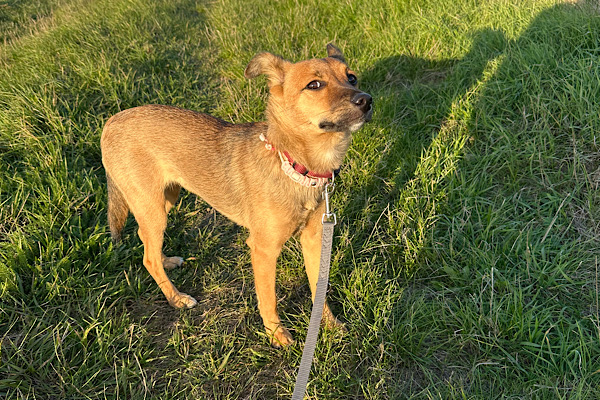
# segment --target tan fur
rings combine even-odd
[[[370,97],[349,83],[349,70],[339,49],[328,44],[328,58],[292,63],[269,53],[261,53],[254,57],[246,68],[245,75],[250,78],[267,74],[270,91],[266,123],[230,124],[208,115],[168,106],[151,105],[125,110],[115,115],[106,123],[101,140],[103,163],[106,170],[109,196],[108,219],[113,238],[118,239],[129,211],[133,214],[139,226],[138,233],[144,245],[143,263],[162,290],[170,304],[176,307],[192,307],[197,303],[194,298],[177,290],[166,275],[165,270],[180,265],[184,260],[178,257],[167,257],[162,253],[163,237],[169,210],[176,201],[182,187],[198,195],[224,215],[250,230],[247,243],[250,248],[260,315],[274,345],[287,345],[293,341],[291,335],[281,324],[276,307],[275,284],[276,261],[283,245],[294,233],[299,232],[310,286],[314,296],[319,266],[321,240],[322,188],[306,188],[294,182],[283,173],[277,152],[267,150],[258,137],[262,132],[277,149],[288,151],[298,162],[317,172],[328,172],[339,168],[350,143],[351,133],[369,120],[372,112]],[[316,79],[326,84],[316,91],[305,87]],[[338,323],[326,305],[324,316],[330,323]],[[356,96],[364,97],[360,105]]]

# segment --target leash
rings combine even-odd
[[[328,285],[334,228],[337,222],[336,215],[330,210],[329,195],[333,192],[334,186],[333,177],[331,183],[326,184],[323,193],[326,206],[326,211],[322,217],[322,241],[319,273],[308,330],[301,360],[294,389],[292,396],[292,400],[303,400],[307,385],[316,346],[323,311],[325,304],[326,293]]]

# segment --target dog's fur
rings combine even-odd
[[[355,75],[348,69],[341,51],[332,45],[327,45],[328,57],[292,63],[270,53],[260,53],[251,60],[245,71],[245,77],[252,78],[266,74],[270,90],[267,111],[267,122],[231,124],[208,115],[168,106],[151,105],[129,109],[116,114],[106,124],[101,137],[102,159],[106,170],[108,187],[108,220],[113,238],[117,241],[130,211],[139,225],[138,233],[144,245],[143,263],[162,290],[170,304],[177,308],[192,307],[197,303],[194,298],[177,290],[164,271],[184,263],[181,257],[167,257],[162,252],[163,236],[167,223],[167,214],[176,201],[182,187],[195,193],[231,220],[250,229],[247,243],[250,247],[259,311],[274,346],[292,343],[292,335],[281,325],[276,306],[275,281],[276,261],[283,245],[294,233],[299,232],[310,286],[314,297],[318,274],[321,245],[321,218],[324,211],[322,188],[304,187],[291,180],[281,169],[281,162],[276,151],[269,151],[259,137],[262,133],[277,150],[285,150],[296,160],[312,170],[324,172],[336,170],[340,167],[351,140],[351,134],[372,117],[371,97],[355,88]],[[323,317],[330,323],[338,323],[327,305]],[[322,87],[315,89],[306,87],[312,81],[319,81]]]

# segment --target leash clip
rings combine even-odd
[[[337,223],[337,218],[335,213],[331,211],[330,207],[329,198],[333,192],[335,188],[335,174],[331,177],[331,181],[326,184],[323,191],[322,195],[325,201],[326,209],[325,213],[322,216],[322,224],[329,223],[336,225]]]

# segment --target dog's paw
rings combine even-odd
[[[267,333],[271,339],[271,346],[278,348],[286,347],[294,343],[293,337],[289,331],[284,327],[280,325],[276,328],[274,332],[268,328],[266,329]]]
[[[173,307],[178,308],[193,308],[197,303],[196,299],[191,296],[184,293],[179,292],[179,293],[169,300],[169,302]]]
[[[168,270],[173,269],[182,265],[184,261],[183,258],[179,257],[164,257],[162,261],[164,269]]]

